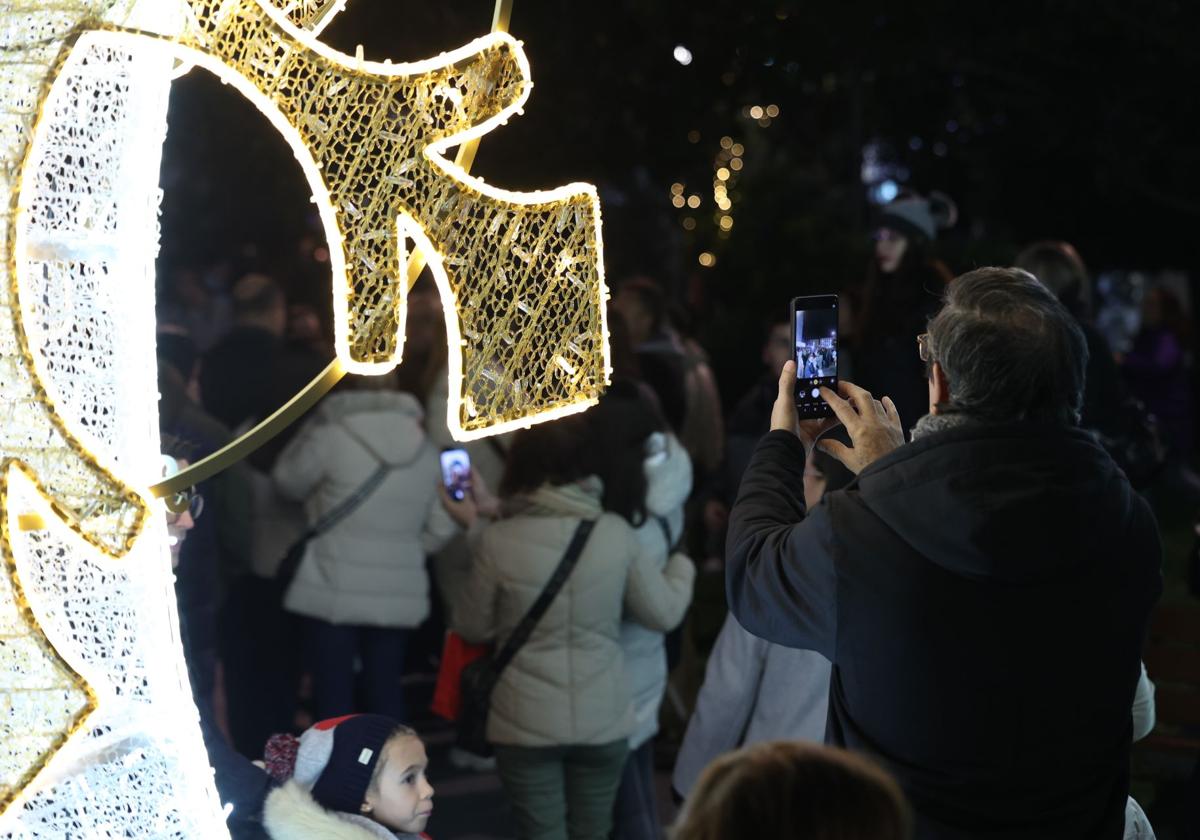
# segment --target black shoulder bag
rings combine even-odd
[[[487,758],[493,752],[485,736],[491,695],[499,677],[529,637],[567,580],[582,552],[594,524],[592,520],[582,520],[577,528],[570,543],[552,576],[534,603],[501,648],[466,665],[460,677],[461,706],[457,724],[457,745],[473,753]]]

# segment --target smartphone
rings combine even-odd
[[[820,295],[794,298],[791,303],[795,361],[797,366],[797,376],[795,396],[799,419],[812,419],[832,416],[832,410],[819,394],[821,386],[837,390],[838,330],[838,295]]]
[[[470,490],[471,474],[470,460],[468,452],[464,449],[458,448],[447,448],[440,453],[440,460],[443,483],[449,495],[456,501],[462,501]]]

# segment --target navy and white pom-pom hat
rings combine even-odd
[[[313,798],[322,806],[331,810],[353,813],[360,811],[385,744],[400,724],[393,719],[382,715],[360,714],[326,720],[313,725],[297,739],[291,737],[273,738],[268,744],[266,757],[268,770],[272,776],[281,781],[290,778],[311,791]]]

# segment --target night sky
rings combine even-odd
[[[692,313],[694,329],[714,355],[718,372],[738,377],[755,364],[760,321],[795,294],[836,291],[862,275],[868,259],[870,199],[895,187],[945,191],[959,204],[960,222],[940,241],[939,252],[955,272],[1010,259],[1030,239],[1061,238],[1074,242],[1094,272],[1117,268],[1198,270],[1194,231],[1200,220],[1200,142],[1196,141],[1199,19],[1194,5],[1177,2],[906,3],[698,2],[515,0],[511,31],[526,44],[535,85],[524,114],[483,138],[474,171],[499,186],[532,190],[581,179],[599,184],[609,279],[645,272],[659,278]],[[328,287],[309,255],[323,239],[308,202],[309,190],[290,152],[256,110],[198,69],[174,86],[163,166],[163,283],[178,269],[227,263],[233,273],[249,266],[270,270],[303,295]],[[488,31],[491,0],[415,3],[396,0],[352,0],[322,38],[350,54],[361,43],[368,59],[416,60],[450,49]],[[718,206],[713,183],[726,183],[727,211]],[[713,182],[720,166],[730,180]]]

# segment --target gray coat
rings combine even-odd
[[[675,765],[672,783],[677,793],[686,797],[707,765],[719,755],[744,745],[773,740],[824,741],[831,670],[831,663],[818,653],[771,644],[750,634],[729,614],[709,658],[704,682]]]

